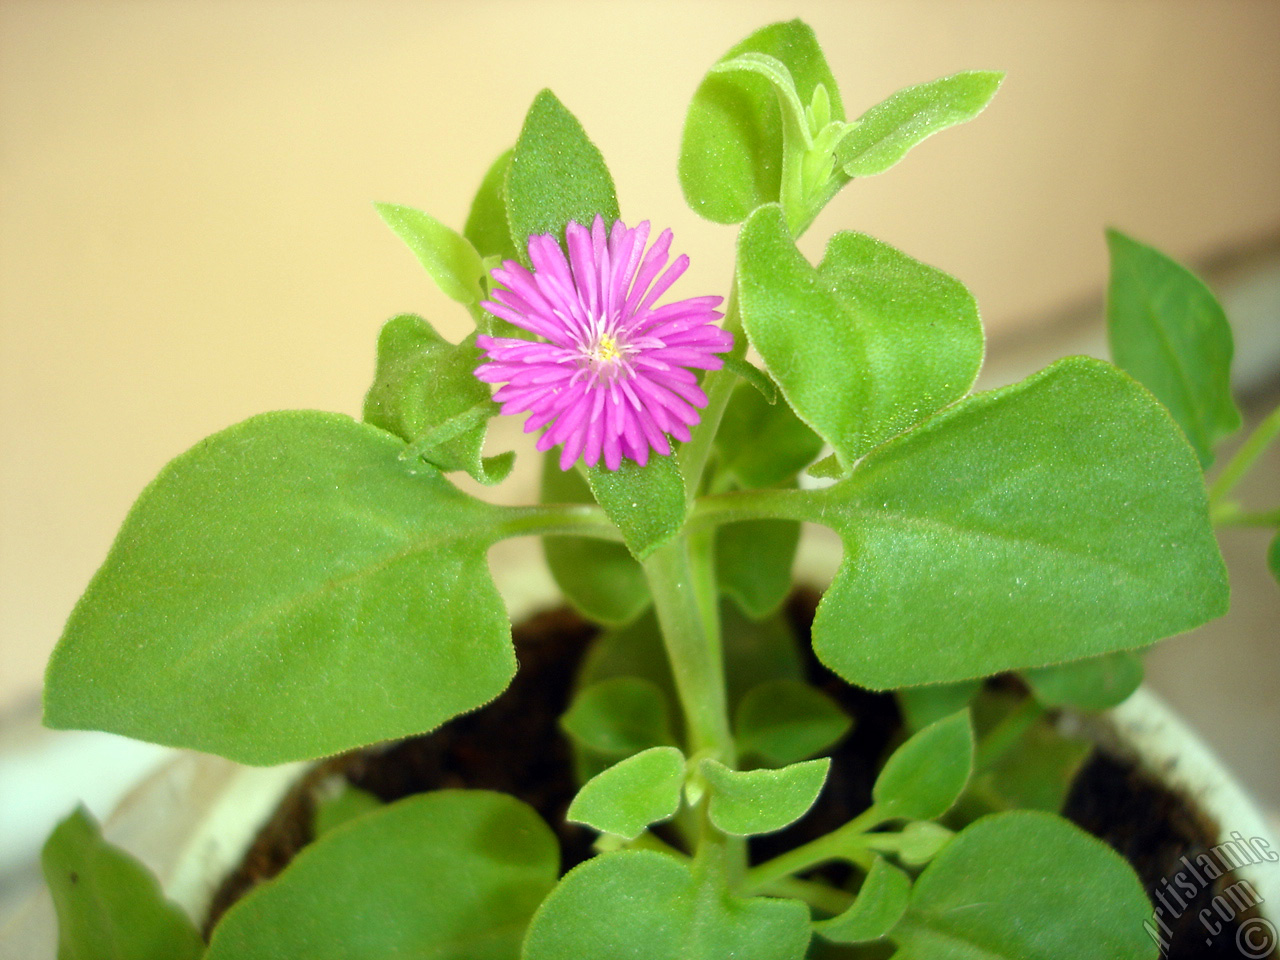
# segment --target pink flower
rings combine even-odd
[[[709,296],[652,306],[689,265],[684,254],[666,267],[672,235],[667,229],[647,251],[648,221],[631,230],[617,220],[607,235],[603,219],[597,216],[591,229],[569,222],[566,231],[568,259],[554,235],[530,236],[527,246],[533,272],[510,260],[492,274],[501,285],[483,305],[489,312],[544,339],[534,340],[480,336],[476,342],[489,359],[475,370],[480,381],[504,384],[493,394],[505,414],[528,412],[525,433],[548,427],[536,444],[541,451],[561,444],[560,467],[568,470],[580,456],[589,467],[603,459],[608,470],[618,469],[624,456],[644,466],[652,449],[663,455],[672,453],[668,435],[685,442],[707,401],[692,370],[721,368],[720,354],[732,348],[733,336],[715,325],[721,297]]]

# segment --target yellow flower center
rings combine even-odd
[[[592,359],[598,363],[605,363],[620,360],[622,355],[614,339],[607,335],[601,335],[594,350]]]

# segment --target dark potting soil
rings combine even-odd
[[[510,687],[489,705],[447,723],[430,734],[342,755],[323,763],[291,791],[212,899],[206,937],[223,913],[254,886],[277,875],[312,838],[313,794],[317,785],[337,775],[387,802],[425,791],[452,788],[488,789],[508,793],[536,808],[559,835],[564,872],[591,856],[594,832],[566,822],[563,817],[577,789],[571,750],[557,723],[567,707],[578,667],[597,629],[567,609],[537,615],[514,628],[513,637],[520,667]],[[1176,885],[1177,900],[1168,892],[1184,856],[1191,862],[1214,846],[1220,830],[1183,800],[1130,763],[1096,751],[1079,774],[1063,814],[1116,849],[1134,866],[1153,902],[1166,904],[1157,933],[1166,939],[1168,960],[1209,960],[1241,957],[1234,941],[1239,924],[1257,915],[1256,907],[1239,911],[1241,895],[1228,889],[1238,882],[1230,872],[1212,883],[1194,884],[1195,896]],[[892,695],[872,693],[846,684],[817,661],[808,642],[802,643],[810,681],[833,697],[857,720],[852,731],[832,752],[833,772],[818,802],[803,819],[784,831],[750,841],[751,861],[760,862],[833,830],[870,805],[874,779],[883,756],[901,734],[901,718]],[[790,599],[786,612],[799,638],[806,640],[819,596],[801,591]],[[818,871],[839,884],[848,877],[848,867],[833,864]],[[1226,891],[1229,922],[1214,912],[1214,900]],[[1222,925],[1214,934],[1201,917]]]

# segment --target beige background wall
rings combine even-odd
[[[800,14],[818,30],[852,115],[899,87],[970,67],[1006,68],[1007,84],[983,118],[925,144],[894,172],[850,187],[814,227],[810,252],[835,228],[861,228],[957,275],[972,287],[996,336],[1035,323],[1100,290],[1106,273],[1101,227],[1112,222],[1182,257],[1196,259],[1275,231],[1280,216],[1280,5],[1268,2],[942,2],[651,3],[167,2],[0,2],[0,714],[35,695],[44,658],[135,495],[165,461],[207,434],[265,408],[314,407],[356,413],[371,371],[376,329],[392,313],[416,309],[457,337],[466,326],[370,208],[374,199],[412,204],[458,226],[488,162],[513,141],[532,95],[548,85],[574,110],[610,161],[626,218],[670,225],[694,262],[682,294],[721,290],[729,274],[732,231],[698,221],[683,205],[673,171],[685,105],[702,72],[732,43],[765,21]]]

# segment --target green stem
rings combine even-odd
[[[1030,727],[1045,715],[1046,710],[1034,697],[1028,696],[1024,701],[1012,710],[983,737],[975,749],[974,770],[975,774],[989,769],[1013,746],[1018,742]]]
[[[764,517],[799,520],[817,520],[820,514],[820,506],[815,500],[814,492],[779,488],[762,488],[722,493],[701,497],[697,500],[686,523],[686,530],[694,531],[740,520],[757,519]]]
[[[1253,431],[1222,470],[1209,488],[1209,496],[1211,509],[1222,503],[1224,499],[1247,472],[1266,448],[1280,433],[1280,407],[1276,407]]]
[[[831,887],[824,883],[787,877],[773,882],[761,891],[764,895],[801,900],[816,910],[834,916],[841,914],[852,905],[854,898],[851,894]]]
[[[1237,504],[1233,502],[1228,502],[1219,505],[1212,510],[1211,519],[1214,526],[1248,527],[1252,526],[1271,527],[1280,526],[1280,508],[1259,512],[1247,512]]]
[[[505,516],[497,525],[495,540],[528,535],[572,535],[621,542],[621,533],[600,507],[594,504],[572,504],[568,503],[499,508]]]
[[[706,572],[695,568],[688,538],[682,535],[658,549],[643,563],[687,725],[689,737],[688,753],[713,756],[730,765],[734,762],[733,744],[728,721],[727,700],[717,610],[706,599]]]
[[[865,870],[870,868],[872,856],[861,840],[865,831],[883,821],[879,810],[873,805],[864,812],[832,832],[747,870],[745,879],[747,893],[758,892],[779,880],[831,860],[843,859],[854,863]]]

